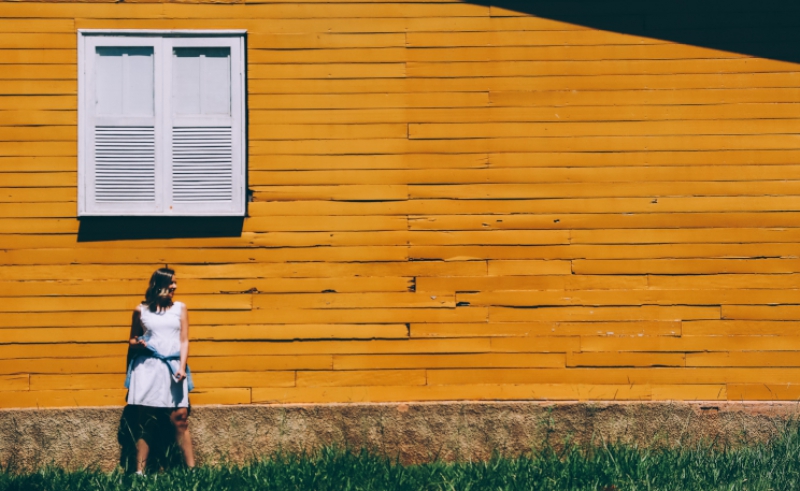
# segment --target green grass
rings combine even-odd
[[[771,443],[747,445],[729,449],[713,449],[707,445],[662,449],[645,448],[627,445],[616,445],[581,448],[573,445],[562,449],[550,448],[515,459],[496,457],[486,462],[458,463],[433,462],[429,464],[404,466],[387,458],[364,452],[356,453],[328,447],[311,456],[277,455],[249,465],[203,467],[193,471],[180,468],[150,475],[143,478],[124,474],[121,470],[110,473],[90,470],[66,471],[50,467],[34,473],[0,472],[0,491],[73,490],[282,490],[349,491],[362,490],[594,490],[606,491],[661,490],[800,490],[800,431],[792,430]]]

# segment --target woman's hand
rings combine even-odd
[[[185,368],[181,368],[174,374],[174,378],[177,383],[182,382],[186,377]]]
[[[132,347],[137,348],[146,348],[147,344],[145,340],[140,337],[135,337],[137,338],[131,338],[129,342]]]

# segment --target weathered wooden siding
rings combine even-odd
[[[0,407],[122,405],[122,378],[129,318],[153,269],[167,262],[178,269],[180,297],[191,309],[191,363],[198,387],[193,403],[335,402],[471,399],[727,400],[800,398],[800,261],[797,257],[800,223],[800,77],[798,64],[590,28],[465,2],[310,2],[210,5],[127,3],[0,3],[0,374]],[[248,28],[249,182],[253,198],[241,237],[78,242],[76,211],[76,32],[80,28]]]

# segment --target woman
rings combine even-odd
[[[139,420],[142,425],[142,432],[146,434],[160,413],[167,413],[175,429],[176,440],[183,453],[187,466],[194,467],[194,457],[188,425],[190,410],[188,392],[192,390],[191,376],[187,364],[189,342],[188,337],[188,314],[184,303],[172,301],[177,287],[174,270],[162,267],[153,273],[143,302],[135,308],[129,342],[132,349],[129,358],[128,373],[125,386],[129,389],[127,404],[139,406]],[[143,433],[136,442],[137,458],[137,473],[143,475],[150,447]]]

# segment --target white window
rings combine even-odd
[[[106,31],[80,30],[79,34],[79,179],[78,216],[117,215],[202,216],[243,216],[245,212],[245,143],[244,31]]]

